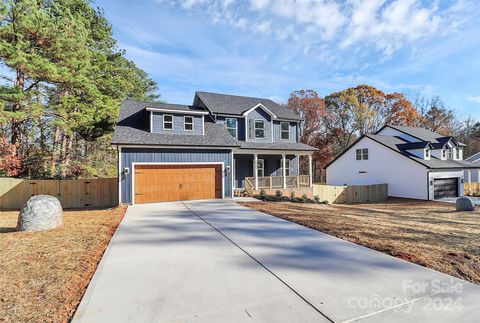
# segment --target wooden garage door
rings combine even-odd
[[[434,182],[434,199],[438,199],[452,197],[458,197],[458,178],[447,178],[443,179],[435,179]]]
[[[221,165],[135,165],[135,203],[147,203],[171,201],[222,198],[222,172]]]

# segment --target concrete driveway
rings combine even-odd
[[[113,238],[75,315],[73,322],[325,322],[475,322],[480,315],[480,286],[469,283],[383,254],[254,210],[242,207],[232,201],[213,200],[152,204],[131,206]]]

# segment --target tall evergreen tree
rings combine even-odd
[[[127,98],[133,98],[151,101],[159,99],[155,82],[132,62],[125,58],[123,51],[118,48],[112,36],[111,28],[102,11],[91,6],[88,0],[0,0],[0,58],[3,66],[1,70],[0,99],[4,106],[0,114],[0,122],[12,145],[17,148],[16,154],[25,164],[24,170],[33,176],[71,176],[84,175],[90,156],[87,147],[98,140],[103,144],[102,148],[109,151],[106,145],[108,141],[100,138],[111,134],[121,100]]]

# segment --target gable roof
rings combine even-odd
[[[278,118],[281,119],[286,119],[296,121],[301,121],[303,120],[297,113],[290,109],[284,107],[268,99],[251,97],[232,95],[198,91],[195,93],[194,104],[195,105],[197,98],[201,100],[213,114],[223,114],[240,115],[257,105],[261,104]]]
[[[223,125],[210,122],[205,122],[205,135],[191,135],[169,134],[151,133],[149,130],[149,113],[144,107],[152,105],[151,103],[130,100],[126,100],[121,104],[120,113],[111,144],[150,145],[181,146],[216,147],[240,147],[238,141],[232,137]]]

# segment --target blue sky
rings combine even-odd
[[[125,49],[129,58],[146,71],[158,82],[162,98],[171,103],[191,103],[194,91],[200,90],[270,98],[278,102],[286,102],[291,91],[302,89],[315,89],[321,96],[360,84],[370,84],[386,92],[402,92],[412,96],[418,93],[426,96],[439,95],[449,107],[456,109],[462,115],[480,118],[480,36],[479,1],[353,0],[341,1],[313,0],[97,0],[95,4],[103,8],[121,48]]]

